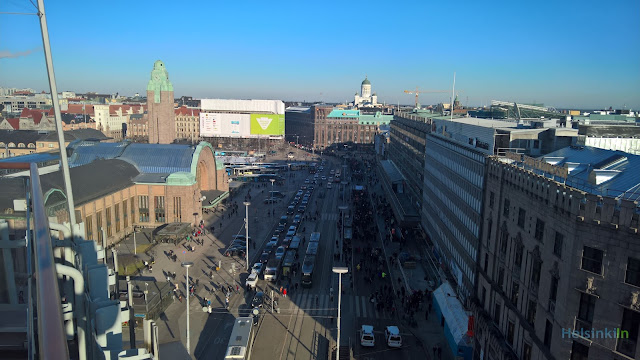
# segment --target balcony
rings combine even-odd
[[[578,332],[579,334],[583,329],[586,331],[591,331],[592,327],[592,322],[590,321],[583,320],[576,317],[575,318],[574,327],[574,331]]]

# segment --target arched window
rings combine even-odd
[[[12,142],[11,141],[8,145],[8,147],[13,148],[15,147],[15,144]]]
[[[29,143],[28,146],[28,148],[35,148],[35,144],[31,143]]]
[[[26,147],[24,143],[19,143],[18,146],[20,148],[25,148]]]
[[[1,142],[0,143],[0,147],[3,148],[5,147],[5,143]]]

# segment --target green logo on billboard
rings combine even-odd
[[[250,133],[253,135],[274,135],[272,136],[284,135],[284,114],[251,114],[250,127]]]

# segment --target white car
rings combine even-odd
[[[252,272],[248,277],[246,280],[245,285],[246,287],[255,288],[256,288],[258,280],[258,274]]]
[[[361,330],[361,336],[360,338],[361,342],[361,346],[366,347],[374,347],[375,345],[375,339],[374,330],[373,326],[369,325],[362,325]]]
[[[329,182],[327,184],[327,189],[332,189],[332,184],[333,183]]]
[[[402,345],[402,339],[399,330],[397,326],[387,326],[385,330],[385,339],[389,347],[401,347]]]
[[[251,272],[256,274],[259,275],[261,274],[264,266],[264,264],[259,262],[253,265]]]

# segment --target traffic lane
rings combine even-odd
[[[399,326],[400,332],[402,339],[402,346],[398,348],[388,346],[384,337],[384,329],[388,326],[398,326],[392,321],[379,319],[369,318],[367,319],[359,319],[357,329],[349,333],[354,342],[353,350],[355,358],[361,360],[385,360],[390,358],[395,359],[404,359],[408,360],[417,359],[426,359],[423,349],[417,338],[408,332],[406,328]],[[370,325],[374,327],[375,346],[371,347],[363,347],[360,342],[361,330],[361,325]]]

